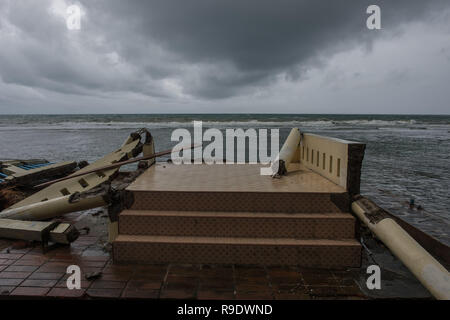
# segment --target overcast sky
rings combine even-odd
[[[450,0],[337,1],[299,0],[176,0],[141,1],[105,0],[68,1],[62,0],[0,0],[0,113],[248,113],[423,113],[450,114]],[[67,6],[77,4],[82,9],[81,30],[69,30],[66,25]],[[381,7],[381,30],[369,30],[366,26],[366,9],[371,3]]]

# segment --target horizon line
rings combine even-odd
[[[204,113],[186,112],[182,113],[178,113],[172,112],[174,113],[15,113],[0,113],[0,116],[27,116],[31,115],[64,116],[100,115],[351,115],[374,116],[384,116],[388,115],[393,116],[450,116],[450,113],[446,114],[436,113],[369,113],[285,113],[281,112],[275,113],[266,113],[262,112],[258,113],[248,113],[244,112],[238,113],[216,113],[212,112]]]

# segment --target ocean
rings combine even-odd
[[[161,151],[173,147],[177,142],[170,141],[172,131],[177,128],[186,128],[192,130],[192,120],[203,120],[203,129],[216,128],[223,130],[227,128],[257,128],[280,129],[280,147],[292,127],[299,127],[301,131],[366,143],[366,151],[363,163],[361,193],[369,197],[381,206],[450,246],[450,116],[426,115],[316,115],[294,114],[113,114],[106,115],[92,114],[90,115],[0,115],[0,159],[19,159],[44,158],[50,161],[79,160],[93,161],[105,154],[116,149],[133,130],[144,127],[150,130],[155,139],[156,150]],[[425,209],[421,211],[409,209],[408,203],[411,198]]]

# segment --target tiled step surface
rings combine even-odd
[[[361,246],[355,239],[355,219],[347,213],[348,197],[345,189],[301,166],[292,169],[290,174],[279,180],[260,175],[260,165],[189,165],[181,166],[162,164],[151,167],[127,188],[134,200],[131,208],[122,212],[119,217],[119,235],[113,243],[114,262],[149,263],[227,264],[296,265],[308,267],[327,268],[359,267],[361,258]]]
[[[355,235],[355,220],[353,216],[347,213],[281,213],[227,212],[177,211],[133,210],[124,210],[119,217],[119,233],[123,235],[184,236],[215,237],[283,238],[304,239],[352,239]]]
[[[328,213],[341,212],[330,199],[330,193],[304,193],[282,192],[213,192],[163,191],[133,191],[134,201],[131,210],[153,210],[176,211],[214,211],[225,212],[272,212],[295,213]],[[339,197],[340,193],[333,194],[334,197]],[[343,192],[342,197],[347,196]]]
[[[325,240],[321,239],[303,240],[280,238],[238,238],[216,237],[187,237],[119,235],[114,242],[113,250],[114,260],[118,262],[141,263],[187,263],[191,264],[204,263],[233,264],[293,265],[321,268],[360,267],[361,245],[355,240]]]

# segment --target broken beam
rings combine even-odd
[[[90,170],[79,173],[76,173],[69,176],[51,181],[37,185],[35,188],[45,187],[61,181],[63,181],[77,177],[83,176],[87,174],[105,170],[117,168],[127,164],[133,163],[145,160],[149,160],[175,152],[181,152],[179,151],[187,150],[201,146],[202,145],[196,145],[192,144],[192,145],[184,148],[173,150],[171,149],[150,155],[124,161],[119,162]]]
[[[0,219],[0,238],[14,239],[18,240],[46,242],[50,241],[55,243],[68,244],[76,240],[79,234],[75,227],[67,223],[61,223],[53,221],[49,222],[33,221],[24,221],[9,219]]]

